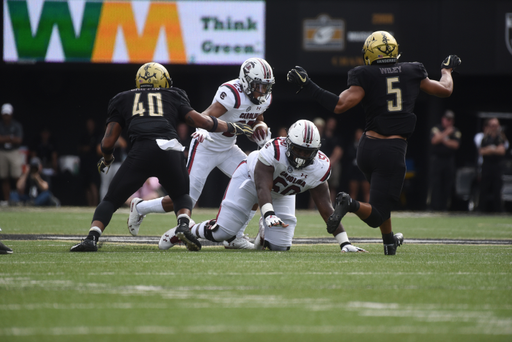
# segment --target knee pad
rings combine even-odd
[[[364,219],[363,221],[368,225],[373,228],[377,228],[380,227],[385,220],[382,216],[378,210],[377,211],[373,205],[372,207],[372,211],[368,218]]]
[[[192,201],[191,197],[187,194],[185,194],[177,198],[172,198],[174,205],[174,209],[176,215],[180,209],[188,209],[192,212]]]
[[[105,227],[108,225],[111,219],[113,214],[116,210],[115,206],[112,202],[108,201],[101,201],[99,205],[97,207],[94,213],[93,217],[93,221],[99,221],[103,223]]]

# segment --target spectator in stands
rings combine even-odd
[[[474,142],[477,152],[477,173],[480,178],[482,163],[483,165],[483,158],[479,151],[480,149],[483,138],[487,131],[489,119],[486,119],[483,121],[482,132],[475,134],[474,138]]]
[[[22,175],[23,155],[18,151],[23,139],[23,129],[21,124],[12,118],[13,116],[13,106],[8,103],[4,103],[1,109],[0,134],[0,178],[2,185],[2,191],[3,199],[0,203],[0,206],[7,206],[9,203],[11,192],[11,182],[16,180]]]
[[[30,148],[30,157],[37,157],[41,160],[42,166],[42,173],[48,176],[54,176],[58,171],[58,153],[54,142],[51,135],[51,131],[45,126],[40,132],[39,136],[32,141]]]
[[[22,202],[28,205],[41,206],[47,206],[51,205],[56,206],[60,206],[60,201],[54,197],[50,190],[49,184],[47,180],[47,176],[41,173],[42,167],[41,160],[37,157],[33,157],[30,161],[29,167],[17,181],[17,187],[19,199]]]
[[[87,119],[85,129],[80,139],[79,145],[80,169],[80,173],[83,179],[83,184],[84,184],[87,203],[88,206],[97,206],[99,202],[99,196],[100,176],[97,169],[97,160],[99,156],[96,149],[98,141],[102,138],[96,126],[96,122],[91,118]]]
[[[453,185],[455,177],[455,154],[460,145],[461,133],[459,129],[454,126],[454,114],[452,110],[447,110],[441,119],[441,123],[435,126],[431,129],[430,140],[432,147],[430,183],[430,206],[433,211],[447,211],[451,198]]]
[[[502,193],[504,168],[504,162],[506,150],[508,149],[509,143],[506,137],[503,133],[499,120],[495,117],[488,120],[480,146],[479,153],[482,156],[483,160],[480,185],[479,210],[489,212],[499,212],[503,211]]]

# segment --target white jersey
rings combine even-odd
[[[254,179],[254,172],[257,161],[261,161],[265,165],[274,167],[273,179],[274,183],[272,193],[284,196],[289,195],[295,195],[316,187],[327,181],[330,176],[331,171],[331,167],[329,158],[319,150],[313,162],[313,163],[301,169],[296,169],[291,166],[285,154],[287,150],[286,138],[282,137],[278,137],[266,143],[261,150],[252,152],[247,159],[249,173],[251,178]]]
[[[212,102],[218,102],[228,110],[218,118],[227,122],[237,122],[251,125],[255,122],[257,117],[265,112],[271,103],[272,97],[270,94],[268,101],[258,105],[254,104],[244,92],[239,79],[234,79],[223,84],[219,87]],[[221,132],[213,133],[210,132],[211,137],[214,141],[213,142],[206,140],[202,143],[203,147],[211,151],[218,152],[223,152],[235,145],[236,141],[236,135]]]

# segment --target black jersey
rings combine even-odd
[[[505,144],[506,140],[502,135],[498,135],[494,137],[493,137],[489,135],[485,135],[482,140],[481,145],[481,147],[486,147],[494,145],[494,146],[498,146],[502,144]],[[497,165],[501,163],[504,159],[506,157],[503,155],[494,154],[490,155],[487,155],[483,156],[483,161],[488,165]]]
[[[413,133],[416,122],[416,116],[413,111],[416,99],[419,93],[421,81],[429,76],[422,63],[415,62],[413,63],[400,63],[380,65],[359,66],[349,71],[348,78],[348,86],[360,86],[365,90],[365,95],[361,103],[364,109],[366,122],[365,131],[372,130],[383,135],[401,135],[407,137]]]
[[[456,149],[450,148],[443,143],[439,143],[432,146],[432,154],[437,157],[444,158],[454,157],[456,153]],[[447,137],[451,140],[454,140],[460,143],[461,137],[461,133],[459,129],[453,126],[453,132]],[[438,133],[443,131],[444,129],[440,123],[431,129],[430,139],[432,139],[434,135]]]
[[[109,103],[107,124],[110,122],[118,122],[123,128],[128,127],[128,135],[131,141],[162,138],[163,139],[178,139],[176,128],[178,121],[183,121],[186,114],[193,110],[189,102],[188,96],[184,90],[173,87],[171,88],[152,88],[134,89],[127,91],[121,92],[111,99]]]

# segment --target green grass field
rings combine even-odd
[[[511,341],[512,335],[512,216],[434,215],[415,213],[398,213],[393,215],[394,231],[404,233],[406,238],[505,240],[503,245],[404,244],[394,257],[383,255],[381,243],[356,244],[370,253],[342,254],[336,243],[320,245],[296,245],[288,252],[233,251],[218,247],[205,247],[199,253],[189,252],[181,246],[160,252],[156,244],[104,243],[98,253],[68,253],[74,241],[8,240],[1,238],[9,234],[46,234],[86,236],[93,210],[89,208],[65,208],[41,210],[14,209],[0,210],[0,240],[15,250],[13,255],[0,255],[0,341],[261,341],[433,341]],[[316,212],[299,211],[296,237],[328,237],[325,226]],[[158,236],[176,224],[173,215],[154,215],[146,217],[139,235]],[[380,238],[379,231],[367,227],[350,213],[343,221],[351,238]],[[126,227],[127,209],[120,209],[103,236],[129,236]],[[217,212],[211,210],[195,210],[195,221],[213,218]],[[255,237],[257,220],[255,218],[246,232]]]

